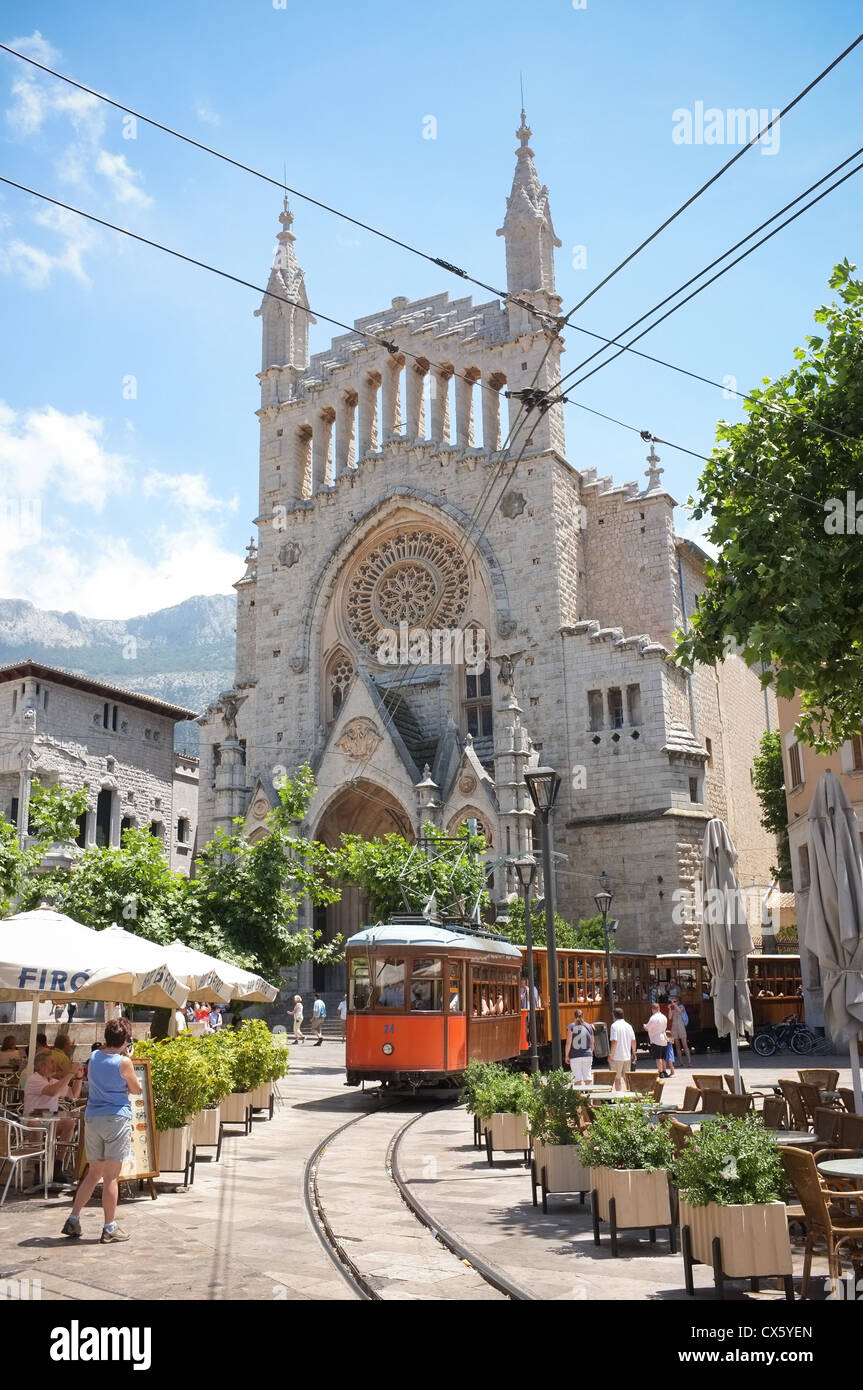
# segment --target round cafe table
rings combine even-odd
[[[808,1147],[822,1145],[824,1141],[818,1135],[808,1131],[774,1129],[766,1128],[765,1132],[771,1136],[776,1144],[800,1147]]]
[[[863,1158],[849,1159],[825,1160],[817,1165],[819,1170],[827,1176],[839,1178],[858,1178],[863,1180]]]

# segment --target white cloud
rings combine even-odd
[[[8,234],[9,221],[5,218],[0,226],[7,229],[6,234],[0,241],[0,272],[16,276],[29,289],[42,289],[49,285],[57,272],[68,274],[88,287],[90,282],[83,263],[83,255],[100,239],[91,224],[63,209],[47,205],[34,214],[33,221],[51,233],[47,246],[38,246]]]
[[[116,200],[121,203],[131,203],[140,207],[149,207],[153,200],[139,188],[136,181],[141,176],[130,167],[125,155],[113,155],[104,150],[100,150],[96,162],[96,170],[106,178]]]
[[[17,412],[0,401],[0,491],[5,499],[42,499],[47,495],[101,512],[109,495],[122,489],[128,481],[126,461],[121,455],[108,451],[103,444],[104,425],[101,420],[84,412],[77,415],[65,414],[50,406],[27,412]]]
[[[171,475],[155,470],[150,470],[143,480],[143,492],[145,496],[153,496],[165,493],[172,497],[179,506],[195,514],[210,511],[225,511],[236,512],[239,498],[234,497],[229,501],[224,501],[210,492],[208,484],[203,474],[192,474],[188,473]]]
[[[201,102],[196,105],[195,111],[199,120],[204,123],[214,127],[219,127],[221,124],[221,118],[206,102]]]

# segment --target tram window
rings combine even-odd
[[[353,958],[351,963],[349,1007],[352,1012],[366,1011],[371,1005],[371,995],[369,961],[364,958]]]
[[[375,1000],[378,1008],[403,1008],[405,988],[405,960],[397,958],[384,958],[375,960]]]
[[[451,1014],[464,1012],[464,1007],[462,989],[462,966],[458,963],[451,961],[449,967],[449,1010]]]
[[[442,1008],[442,961],[438,959],[418,959],[413,960],[410,989],[410,1005],[412,1011],[425,1012],[440,1012]]]
[[[678,971],[677,981],[681,991],[694,991],[696,987],[696,978],[695,971],[690,969],[682,969]]]

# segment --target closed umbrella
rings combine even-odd
[[[717,1031],[721,1037],[730,1034],[735,1092],[742,1092],[740,1072],[738,1038],[740,1031],[752,1034],[753,1022],[747,975],[747,954],[753,950],[753,944],[734,867],[738,856],[725,822],[717,817],[708,822],[703,840],[702,874],[703,908],[700,949],[711,971],[710,989]]]
[[[183,977],[184,970],[201,972],[212,971],[230,990],[230,995],[220,994],[217,998],[217,1003],[229,999],[247,1003],[273,1003],[278,997],[278,990],[260,977],[233,964],[187,946],[176,939],[162,952],[173,969]],[[199,996],[204,1002],[208,997],[203,994]]]
[[[858,822],[853,808],[838,778],[829,769],[819,778],[809,810],[808,840],[810,867],[810,887],[804,934],[805,947],[818,959],[823,995],[825,1025],[836,1043],[848,1043],[856,1111],[863,1114],[858,1039],[863,1029],[863,873]]]

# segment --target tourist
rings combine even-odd
[[[89,1167],[77,1190],[71,1212],[62,1229],[62,1234],[73,1237],[82,1236],[80,1214],[101,1180],[102,1186],[103,1226],[100,1243],[113,1243],[129,1240],[128,1234],[117,1225],[115,1220],[120,1170],[131,1149],[131,1118],[130,1095],[141,1095],[142,1089],[129,1054],[131,1027],[127,1019],[119,1018],[105,1024],[103,1048],[91,1052],[89,1067],[89,1096],[85,1114],[85,1147]]]
[[[67,1022],[72,1023],[77,1012],[77,1004],[71,1000],[66,1004]]]
[[[74,1064],[67,1075],[60,1075],[52,1053],[44,1050],[36,1054],[33,1073],[28,1078],[24,1089],[23,1116],[30,1116],[41,1110],[54,1114],[59,1112],[60,1098],[79,1095],[83,1078],[83,1068]],[[70,1140],[75,1132],[76,1120],[73,1115],[66,1115],[56,1123],[56,1135],[59,1140]]]
[[[198,1003],[195,1008],[195,1021],[207,1023],[209,1018],[210,1010],[209,1006],[205,1003]]]
[[[632,1027],[625,1019],[623,1009],[615,1006],[614,1019],[610,1029],[610,1044],[609,1061],[615,1073],[614,1087],[616,1091],[626,1090],[625,1077],[636,1064],[637,1056],[636,1036]]]
[[[526,977],[522,977],[520,984],[520,1009],[523,1011],[529,1009],[529,996],[528,985]]]
[[[24,1061],[24,1053],[18,1048],[15,1036],[11,1034],[5,1036],[2,1041],[2,1047],[0,1047],[0,1067],[16,1066],[20,1064]]]
[[[653,1011],[645,1026],[649,1038],[651,1057],[655,1060],[657,1071],[660,1077],[664,1077],[666,1065],[666,1055],[668,1046],[667,1027],[667,1017],[662,1013],[659,1003],[655,1002],[652,1007]]]
[[[72,1052],[73,1048],[72,1040],[68,1032],[63,1033],[57,1032],[53,1046],[52,1057],[57,1068],[57,1076],[66,1076],[73,1068]]]
[[[208,1030],[214,1032],[223,1028],[223,1021],[221,1006],[215,1005],[211,1008],[207,1022]]]
[[[294,1039],[297,1043],[306,1041],[302,1032],[302,1025],[304,1016],[302,998],[298,993],[294,998],[294,1005],[292,1011],[293,1021]]]
[[[669,1078],[675,1075],[674,1065],[675,1055],[674,1045],[669,1034],[667,1035],[666,1054],[666,1074]]]
[[[323,1023],[326,1017],[326,1006],[319,993],[316,992],[312,1012],[312,1024],[316,1039],[314,1046],[322,1045],[323,1037]]]
[[[565,1062],[569,1064],[575,1082],[590,1083],[592,1076],[592,1064],[594,1045],[594,1031],[590,1024],[585,1023],[582,1010],[576,1010],[573,1022],[567,1026],[566,1038]]]
[[[689,1066],[691,1066],[692,1059],[687,1037],[688,1014],[684,1006],[674,1000],[669,1007],[670,1036],[673,1047],[678,1048],[680,1055],[685,1055]]]
[[[341,1022],[341,1041],[346,1042],[346,1024],[348,1008],[346,995],[344,995],[337,1008],[338,1015]]]

